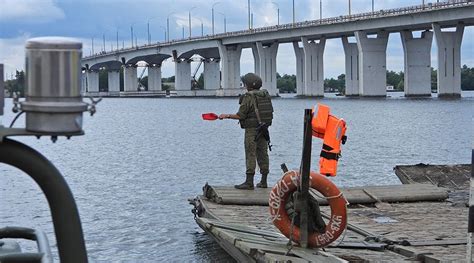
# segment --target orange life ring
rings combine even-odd
[[[326,246],[337,239],[343,232],[346,228],[347,222],[346,200],[336,185],[327,178],[315,172],[310,172],[310,187],[316,190],[328,199],[331,210],[331,217],[326,226],[324,233],[314,232],[308,234],[308,246],[317,248]],[[286,237],[290,238],[290,233],[292,230],[292,241],[299,243],[300,237],[300,230],[298,226],[294,225],[291,231],[291,220],[285,208],[285,205],[290,195],[296,190],[299,183],[299,173],[296,171],[289,171],[284,174],[282,179],[273,187],[270,193],[269,206],[271,217],[274,224]]]

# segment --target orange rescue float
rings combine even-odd
[[[318,191],[327,199],[331,209],[331,215],[330,220],[326,225],[324,233],[314,232],[308,234],[308,246],[317,248],[326,246],[337,239],[344,232],[347,222],[346,201],[339,189],[326,177],[315,172],[310,172],[310,187]],[[299,184],[300,177],[297,171],[289,171],[284,174],[282,179],[273,187],[270,193],[269,205],[271,217],[274,224],[285,236],[292,239],[292,241],[299,243],[300,237],[300,228],[295,224],[291,230],[291,220],[285,208],[286,203],[291,194],[296,191]]]

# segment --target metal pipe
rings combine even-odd
[[[5,139],[0,144],[0,162],[13,166],[29,175],[39,186],[45,195],[51,210],[52,219],[54,226],[60,260],[62,262],[88,262],[87,254],[78,210],[73,196],[66,182],[61,174],[51,162],[38,152],[24,144],[9,139]]]

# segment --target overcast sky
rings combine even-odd
[[[102,35],[106,35],[106,49],[110,51],[111,45],[116,45],[116,32],[119,32],[119,46],[130,46],[130,28],[132,24],[139,44],[147,43],[147,24],[149,20],[152,42],[163,41],[167,15],[170,19],[170,39],[176,39],[182,37],[182,28],[185,27],[185,34],[188,35],[188,11],[192,9],[192,35],[201,35],[201,20],[204,27],[204,34],[210,34],[212,30],[211,15],[211,7],[215,2],[215,27],[216,32],[223,32],[224,13],[227,21],[227,31],[241,30],[248,28],[247,11],[247,0],[222,0],[218,1],[192,0],[0,0],[0,63],[4,63],[7,79],[17,69],[24,69],[24,43],[30,37],[53,35],[75,37],[84,42],[84,54],[89,55],[91,51],[91,40],[94,36],[94,48],[97,53],[102,47]],[[289,23],[292,19],[292,0],[251,0],[251,9],[254,16],[254,27],[268,26],[277,24],[277,8],[280,8],[280,23]],[[335,77],[344,72],[344,56],[341,39],[327,40],[325,52],[325,77]],[[388,70],[403,71],[403,51],[399,34],[391,33],[387,51],[387,66]],[[278,51],[277,62],[277,71],[283,74],[295,74],[295,55],[291,44],[281,44]],[[320,11],[318,0],[295,0],[296,21],[318,19]],[[462,63],[474,68],[474,27],[466,27],[462,47]],[[323,18],[348,14],[348,0],[322,0]],[[421,4],[422,0],[374,0],[376,10]],[[242,54],[241,63],[241,73],[253,71],[253,57],[250,49],[245,49]],[[372,0],[352,0],[352,14],[371,11]],[[164,61],[163,77],[174,75],[174,67],[172,61]],[[433,42],[432,51],[432,64],[436,69],[436,46]],[[426,3],[437,1],[425,0]]]

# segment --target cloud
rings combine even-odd
[[[0,50],[3,52],[0,52],[0,63],[4,63],[4,70],[9,79],[12,73],[14,74],[15,70],[19,70],[24,69],[25,54],[24,50],[24,46],[26,41],[30,36],[29,34],[24,34],[15,38],[5,39],[0,39]]]
[[[6,21],[10,22],[14,21],[30,23],[44,23],[61,19],[66,18],[63,10],[56,6],[53,0],[20,0],[22,1],[14,0],[0,0],[1,11],[0,12],[0,21]]]

